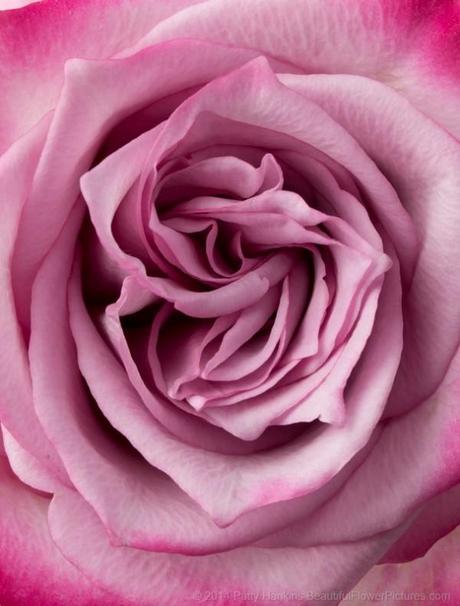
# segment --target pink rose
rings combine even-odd
[[[460,414],[460,9],[456,0],[46,0],[28,5],[8,0],[0,14],[0,294],[0,418],[3,438],[0,491],[0,601],[3,606],[190,606],[201,603],[225,606],[300,604],[460,604],[459,536]]]

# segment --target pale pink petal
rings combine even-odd
[[[135,279],[126,278],[119,300],[107,308],[106,318],[102,319],[102,327],[119,356],[132,384],[149,410],[160,423],[184,442],[199,447],[218,452],[225,452],[229,454],[247,454],[272,447],[290,436],[279,436],[275,433],[266,433],[258,440],[251,442],[241,441],[230,434],[190,414],[185,414],[167,400],[164,400],[159,392],[145,374],[146,360],[148,356],[148,334],[145,336],[145,328],[142,329],[142,339],[138,339],[138,344],[134,351],[129,344],[129,337],[121,326],[120,315],[126,312],[141,301],[145,301],[145,289],[141,288]],[[213,334],[218,335],[220,331],[228,328],[225,317],[217,318],[214,328],[210,330],[210,338]],[[139,346],[140,341],[144,341],[144,346]],[[231,321],[232,317],[226,317]],[[157,381],[161,381],[157,375]]]
[[[123,432],[149,462],[167,473],[220,524],[226,525],[244,512],[275,501],[284,500],[313,491],[330,479],[365,444],[381,414],[399,362],[401,335],[399,288],[396,270],[393,280],[385,280],[384,290],[374,331],[368,343],[361,367],[351,390],[347,418],[342,427],[328,427],[312,440],[310,436],[303,436],[280,453],[268,452],[236,460],[222,455],[203,453],[176,442],[159,430],[140,402],[132,387],[120,373],[118,364],[98,335],[83,307],[76,283],[70,294],[71,325],[78,351],[80,368],[101,408],[114,426]],[[269,123],[271,128],[307,141],[360,173],[373,195],[384,196],[393,207],[399,208],[399,202],[385,179],[355,142],[324,112],[278,82],[265,60],[257,60],[207,86],[182,104],[158,135],[150,160],[162,158],[190,133],[199,115],[211,111],[228,120],[232,118],[258,126]],[[184,295],[171,283],[163,281],[155,292],[165,298],[175,299],[179,309],[196,314],[227,313],[236,309],[237,295],[233,301],[212,302],[213,308],[201,309],[202,294]],[[104,193],[104,181],[98,184],[98,167],[84,178],[85,196],[89,193],[89,187],[97,187],[100,194]],[[263,276],[267,283],[274,278],[274,267]],[[316,465],[304,470],[304,460],[316,460]],[[97,370],[91,360],[96,351],[100,363]],[[194,133],[186,144],[195,145]],[[91,205],[96,209],[97,195]],[[222,294],[220,289],[213,294]]]
[[[161,193],[167,200],[166,193],[170,198],[178,188],[186,187],[188,192],[197,188],[209,193],[209,190],[218,190],[245,199],[249,198],[268,189],[275,187],[279,188],[282,184],[282,172],[275,158],[270,153],[263,156],[259,169],[235,156],[220,156],[204,159],[181,170],[177,170],[166,177],[161,186]]]
[[[331,303],[330,293],[325,281],[326,271],[325,264],[318,251],[313,251],[314,283],[312,289],[312,294],[310,299],[304,316],[296,330],[291,343],[283,359],[283,364],[286,364],[294,360],[298,361],[316,355],[319,349],[320,330],[326,313],[327,306]]]
[[[411,216],[421,243],[421,250],[405,301],[405,338],[402,362],[387,414],[396,414],[406,410],[432,393],[443,376],[460,340],[460,307],[452,302],[460,299],[460,282],[450,268],[455,266],[459,254],[460,210],[458,199],[460,192],[460,146],[448,134],[416,110],[399,95],[384,85],[362,78],[347,76],[288,76],[282,81],[323,107],[351,134],[378,164],[396,188],[404,206]],[[387,227],[389,238],[395,235]]]
[[[46,113],[55,107],[64,79],[64,63],[72,58],[102,59],[111,56],[124,49],[128,49],[161,20],[199,1],[195,0],[165,0],[159,3],[146,0],[114,0],[110,2],[100,2],[96,0],[40,0],[18,10],[5,10],[0,13],[0,54],[1,76],[3,84],[0,99],[0,151],[23,134]],[[17,8],[13,6],[5,6],[0,8]]]
[[[398,312],[398,302],[393,300],[398,286],[388,283],[389,290],[382,299],[374,332],[368,343],[363,366],[350,394],[350,403],[346,423],[340,428],[330,426],[311,439],[309,435],[303,436],[288,447],[247,457],[233,457],[194,449],[178,441],[161,429],[143,406],[133,388],[120,370],[120,366],[97,332],[82,304],[78,283],[74,282],[69,299],[72,330],[78,351],[80,369],[100,407],[113,426],[123,433],[151,464],[167,473],[221,525],[228,524],[244,512],[274,502],[302,495],[315,490],[336,474],[367,441],[385,402],[398,363],[401,337],[399,322],[395,322]],[[305,469],[304,460],[316,460],[316,466]],[[375,370],[376,359],[379,360],[377,377]],[[97,368],[93,362],[94,356],[98,361]]]
[[[460,497],[460,485],[454,485],[453,487],[435,496],[422,506],[414,521],[408,529],[384,556],[382,562],[399,562],[411,560],[423,556],[432,546],[435,542],[456,528],[460,522],[460,511],[459,507]]]
[[[281,507],[288,518],[279,515],[280,504],[276,504],[261,514],[255,513],[225,529],[218,528],[211,518],[170,479],[151,466],[128,446],[119,440],[99,418],[78,372],[77,359],[68,324],[65,286],[71,269],[76,235],[81,217],[81,208],[77,208],[38,273],[32,295],[32,331],[30,355],[36,410],[48,436],[59,453],[74,484],[81,495],[97,511],[114,544],[126,544],[150,550],[194,554],[225,550],[255,540],[275,527],[283,526],[291,519],[296,519],[305,511],[305,503],[294,500],[290,505]],[[163,438],[165,447],[175,443],[166,430],[162,430],[152,418],[148,424],[157,429],[158,439]],[[322,497],[320,493],[306,503],[313,508]],[[182,447],[182,455],[193,452],[192,448]],[[46,486],[59,494],[64,488]],[[91,363],[96,367],[100,361],[97,355]],[[196,450],[206,459],[206,451]],[[53,349],[48,348],[49,338],[53,343]],[[7,442],[7,453],[12,452]],[[29,475],[35,470],[28,469]]]
[[[188,37],[259,50],[263,54],[285,61],[290,67],[284,71],[295,72],[337,74],[357,74],[385,82],[410,99],[412,103],[459,137],[460,123],[458,112],[459,80],[458,64],[459,6],[456,0],[427,2],[423,0],[355,0],[351,3],[338,0],[279,0],[275,3],[262,0],[218,0],[209,4],[193,7],[162,22],[140,41],[139,46],[143,47],[152,42]]]
[[[319,387],[306,397],[299,405],[291,407],[288,411],[280,415],[276,422],[280,424],[287,424],[305,421],[310,422],[318,418],[324,422],[336,424],[340,424],[344,422],[346,412],[344,396],[348,380],[364,349],[367,341],[372,331],[381,288],[381,279],[373,287],[361,311],[352,333],[345,343],[343,350],[326,378]]]
[[[145,281],[145,285],[154,293],[173,303],[176,309],[190,316],[198,318],[212,318],[237,312],[258,301],[275,285],[279,283],[287,274],[293,265],[293,255],[289,252],[282,251],[274,254],[260,265],[237,280],[210,291],[201,292],[189,290],[168,279],[160,278],[150,278]]]
[[[231,393],[235,390],[248,388],[255,384],[263,384],[282,353],[281,344],[284,339],[291,301],[289,297],[289,280],[287,276],[283,281],[280,298],[273,321],[268,329],[268,334],[263,334],[250,340],[224,362],[208,374],[207,380],[216,386],[216,393],[222,397],[225,393]],[[213,391],[211,387],[209,404],[212,404]],[[200,389],[197,395],[201,396],[202,393]],[[208,395],[205,388],[204,395]]]
[[[442,383],[432,396],[409,412],[386,423],[379,439],[368,458],[349,480],[341,492],[316,514],[303,529],[291,528],[285,537],[277,537],[276,541],[289,539],[289,545],[309,545],[318,542],[352,541],[387,530],[400,524],[431,498],[457,484],[460,478],[460,443],[458,430],[460,426],[459,385],[460,352],[457,352]]]
[[[460,526],[442,538],[422,557],[402,564],[387,564],[374,566],[364,577],[349,593],[342,603],[343,606],[351,602],[360,606],[371,606],[378,600],[388,606],[402,606],[411,602],[416,603],[422,603],[428,606],[438,606],[443,603],[449,606],[456,606],[460,601]]]
[[[77,606],[112,606],[117,598],[110,591],[102,590],[98,584],[90,581],[62,556],[50,537],[47,518],[49,499],[28,488],[19,481],[11,471],[4,456],[0,456],[0,534],[1,538],[0,561],[0,592],[2,603],[6,606],[62,606],[67,603]],[[116,602],[121,606],[133,606],[128,603]]]
[[[63,484],[56,475],[52,474],[42,463],[20,445],[8,431],[5,427],[1,427],[4,449],[10,465],[15,474],[24,482],[30,486],[43,492],[53,493],[63,488]]]
[[[361,199],[354,183],[343,182],[343,167],[338,176],[334,173],[340,168],[336,165],[331,166],[332,160],[326,163],[324,158],[320,159],[295,152],[281,152],[277,155],[305,179],[331,208],[332,212],[350,225],[356,233],[369,242],[375,250],[382,250],[381,238],[376,228],[373,224],[368,214],[365,201]]]
[[[273,287],[260,302],[243,310],[236,319],[232,326],[226,332],[223,337],[220,345],[216,352],[207,362],[203,370],[203,378],[208,378],[210,372],[224,362],[236,352],[262,328],[272,315],[280,302],[279,298],[280,292],[279,287]]]
[[[66,227],[39,271],[32,295],[32,333],[30,353],[36,409],[46,431],[62,458],[70,476],[81,494],[95,509],[109,532],[112,542],[131,545],[145,549],[197,554],[234,547],[258,538],[279,524],[285,525],[289,519],[298,518],[305,510],[305,504],[299,501],[274,505],[263,513],[257,512],[241,518],[226,529],[221,529],[185,494],[171,481],[114,439],[97,420],[84,388],[76,372],[77,361],[67,324],[66,289],[61,287],[66,283],[71,266],[75,239],[81,216],[81,208],[76,207]],[[152,420],[142,428],[146,436],[156,431],[156,442],[163,450],[162,467],[171,466],[171,448],[186,461],[186,454],[196,457],[202,455],[206,461],[216,460],[227,461],[224,457],[189,448],[176,442]],[[94,356],[91,365],[102,375],[100,352],[95,348],[87,348],[84,354]],[[305,502],[313,506],[321,497],[321,492]],[[53,341],[53,350],[48,349],[49,338]],[[126,436],[131,434],[128,427],[123,429]],[[125,400],[119,404],[126,407],[130,403]],[[115,490],[122,485],[123,491]],[[283,516],[278,515],[282,508]]]
[[[17,142],[0,159],[0,186],[2,199],[0,201],[0,221],[2,228],[2,236],[0,240],[0,291],[2,312],[0,316],[0,340],[2,344],[0,371],[0,421],[20,444],[46,467],[54,471],[64,481],[68,481],[65,471],[52,446],[47,439],[35,416],[32,391],[26,349],[21,328],[16,315],[15,303],[11,282],[11,257],[20,216],[33,176],[44,140],[48,121],[46,119],[25,137]]]
[[[333,367],[343,350],[340,349],[323,364],[318,371],[302,380],[294,380],[290,383],[284,384],[283,382],[290,372],[294,372],[298,369],[296,361],[292,361],[274,372],[264,385],[233,396],[228,396],[222,402],[225,406],[206,409],[202,414],[207,419],[243,440],[255,440],[286,411],[300,403],[303,398],[307,398],[325,379]],[[317,419],[317,408],[313,413],[311,420]],[[218,399],[215,403],[220,403]]]
[[[285,596],[289,596],[289,604],[300,606],[310,599],[309,594],[348,591],[400,534],[400,529],[358,543],[314,547],[305,550],[291,549],[268,550],[248,547],[213,555],[190,557],[152,553],[125,547],[116,547],[110,543],[104,529],[91,509],[77,493],[69,491],[56,496],[50,508],[50,528],[54,541],[65,556],[87,575],[118,596],[122,605],[124,600],[132,600],[138,606],[152,606],[152,594],[159,602],[175,606],[191,606],[205,599],[217,606],[243,606],[257,597],[257,603],[263,606],[286,603]],[[339,602],[333,595],[322,603],[333,606]]]
[[[88,61],[77,59],[67,62],[65,82],[34,177],[34,183],[24,209],[14,255],[14,288],[20,296],[18,309],[22,321],[28,325],[28,304],[32,280],[42,259],[60,231],[79,193],[79,179],[90,166],[104,138],[115,124],[135,111],[168,95],[207,81],[236,67],[256,54],[250,51],[221,49],[214,52],[207,44],[190,41],[178,41],[147,49],[136,55],[122,60]],[[122,80],[125,86],[118,87]],[[182,69],[176,69],[179,62]]]

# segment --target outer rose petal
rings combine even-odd
[[[4,456],[0,455],[0,595],[2,606],[66,606],[70,604],[77,606],[118,606],[118,602],[107,592],[99,589],[63,558],[52,542],[48,529],[47,514],[49,499],[39,495],[22,485],[12,473]]]
[[[342,602],[343,606],[351,603],[358,606],[369,606],[377,604],[385,604],[385,606],[397,606],[407,604],[424,604],[428,606],[438,606],[442,604],[449,606],[457,606],[460,602],[460,526],[440,540],[428,551],[424,557],[402,564],[387,564],[375,566],[370,571],[348,595],[346,599]]]
[[[25,483],[43,492],[53,493],[63,487],[62,483],[41,464],[38,459],[31,454],[18,443],[5,427],[1,427],[2,431],[5,451],[11,467],[17,476]]]
[[[2,82],[0,97],[0,151],[26,131],[55,105],[64,77],[64,64],[67,59],[76,57],[95,59],[109,57],[124,49],[128,49],[140,38],[163,19],[202,0],[42,0],[19,9],[0,12],[0,78]]]
[[[300,597],[305,592],[346,591],[383,553],[398,534],[399,530],[357,544],[330,546],[305,550],[285,550],[281,556],[279,550],[242,549],[214,556],[189,558],[152,553],[111,545],[101,525],[90,509],[76,493],[66,492],[58,495],[49,513],[52,534],[60,549],[85,572],[85,577],[62,556],[51,538],[47,518],[49,500],[24,487],[11,473],[4,457],[0,453],[0,593],[3,606],[161,606],[194,606],[204,600],[208,592],[215,592],[216,600],[206,600],[216,606],[245,606],[254,602],[254,594],[259,593],[257,603],[266,606],[286,604],[288,595],[290,604],[306,604]],[[321,601],[327,606],[334,606],[338,600]],[[262,592],[276,592],[264,598]],[[167,602],[161,598],[168,593]]]
[[[413,523],[400,539],[384,556],[382,562],[400,562],[414,559],[423,556],[426,552],[436,541],[456,528],[460,523],[460,484],[459,484],[433,498],[425,505],[421,509]]]
[[[387,423],[371,453],[346,483],[342,490],[313,516],[309,518],[308,525],[297,525],[272,537],[270,544],[308,545],[327,542],[351,541],[375,534],[396,526],[406,519],[431,498],[457,484],[460,479],[460,409],[459,405],[460,385],[460,349],[456,355],[442,384],[432,396],[409,413],[400,416]]]
[[[119,596],[120,604],[124,606],[125,601],[132,601],[138,606],[190,606],[205,602],[218,606],[244,606],[255,603],[265,606],[281,606],[287,603],[298,606],[313,603],[309,593],[320,593],[323,597],[321,604],[333,606],[338,602],[337,593],[347,591],[399,534],[403,529],[399,528],[362,542],[314,547],[307,549],[279,549],[241,548],[214,555],[189,557],[154,553],[111,545],[104,529],[92,510],[78,494],[72,491],[67,491],[55,497],[49,511],[50,530],[54,540],[66,558],[103,587]]]
[[[268,56],[279,58],[308,73],[359,74],[388,83],[409,98],[413,104],[425,111],[453,133],[460,137],[460,119],[458,109],[458,98],[460,93],[458,60],[459,56],[460,9],[457,0],[327,0],[230,0],[216,0],[210,4],[193,7],[166,20],[152,30],[140,43],[141,47],[153,42],[180,37],[190,37],[259,50]]]
[[[67,477],[62,465],[34,415],[32,391],[28,362],[20,328],[17,321],[11,282],[11,272],[10,265],[15,236],[26,196],[40,155],[48,124],[46,117],[39,125],[10,148],[0,159],[0,223],[2,231],[0,241],[0,305],[2,312],[0,316],[0,341],[2,345],[0,352],[0,417],[2,425],[35,457],[42,462],[49,471],[53,470],[65,482]]]

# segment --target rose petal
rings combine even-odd
[[[353,387],[346,423],[341,427],[329,427],[312,441],[308,436],[296,440],[283,454],[268,452],[252,457],[233,458],[186,448],[162,433],[147,414],[132,387],[120,373],[118,364],[100,339],[85,312],[76,284],[70,295],[71,324],[79,355],[80,368],[101,408],[114,426],[123,432],[148,461],[168,474],[221,525],[227,524],[244,512],[278,500],[284,500],[313,491],[333,476],[366,443],[381,413],[399,361],[401,342],[401,325],[399,317],[399,285],[391,284],[391,296],[381,303],[375,329],[363,357],[363,364]],[[210,110],[222,115],[262,125],[269,119],[271,127],[306,139],[328,152],[358,166],[369,168],[379,186],[379,196],[389,185],[356,145],[326,114],[278,82],[264,60],[257,60],[207,86],[183,104],[172,116],[157,138],[151,159],[161,157],[186,136],[200,114]],[[272,103],[283,110],[274,113],[279,123],[273,123]],[[304,460],[314,460],[318,463],[305,471]],[[229,311],[220,304],[214,308],[218,315]],[[99,360],[97,371],[90,360],[95,354]],[[92,185],[98,184],[93,169]],[[343,143],[338,150],[338,141]]]
[[[314,76],[306,77],[289,76],[285,82],[321,105],[355,137],[382,169],[396,187],[402,202],[412,218],[422,245],[405,303],[405,343],[401,369],[398,376],[387,414],[397,414],[406,410],[432,393],[442,378],[459,344],[460,310],[452,301],[460,300],[460,282],[449,268],[456,265],[459,253],[460,209],[457,200],[460,193],[460,148],[455,140],[414,108],[399,95],[383,85],[363,78],[344,76]],[[389,235],[393,238],[393,232],[388,228]]]
[[[51,444],[47,439],[34,414],[32,391],[26,351],[20,326],[17,319],[13,292],[11,282],[11,259],[14,240],[25,199],[33,177],[45,136],[48,120],[45,119],[25,137],[17,142],[0,159],[0,182],[2,194],[0,205],[0,222],[2,226],[2,236],[0,240],[0,294],[2,298],[0,322],[0,338],[2,345],[0,371],[0,383],[2,396],[0,400],[0,414],[1,422],[21,445],[50,471],[54,471],[63,482],[69,482],[65,471]]]
[[[113,604],[116,598],[110,591],[102,590],[97,582],[90,581],[62,556],[51,539],[47,521],[49,499],[27,488],[13,475],[4,456],[0,456],[0,509],[2,513],[0,520],[0,565],[1,569],[0,582],[0,591],[4,605],[25,606],[61,606],[65,604],[75,604],[75,606],[99,606],[103,604]]]
[[[5,452],[11,467],[14,472],[22,481],[36,489],[44,492],[53,493],[63,488],[63,483],[59,481],[58,477],[50,472],[42,463],[20,445],[8,431],[5,427],[1,427]]]
[[[432,498],[423,506],[412,524],[408,529],[384,556],[382,562],[403,562],[424,556],[434,543],[455,529],[460,524],[460,513],[458,505],[460,497],[460,485],[456,485]]]
[[[171,0],[153,4],[148,0],[115,0],[105,3],[89,0],[63,0],[57,3],[50,0],[41,0],[19,10],[8,10],[0,12],[0,54],[1,76],[3,84],[0,105],[1,124],[0,129],[0,151],[23,134],[48,111],[55,107],[64,77],[64,63],[73,57],[96,59],[108,57],[126,48],[130,49],[136,41],[163,19],[195,3],[200,0]]]
[[[260,330],[274,313],[280,301],[279,297],[280,293],[279,287],[272,287],[261,301],[250,307],[248,307],[241,312],[236,320],[223,337],[220,345],[216,352],[207,362],[203,370],[203,378],[208,378],[210,372],[227,360],[236,352]]]
[[[118,301],[107,308],[107,318],[102,319],[102,328],[118,354],[132,384],[148,409],[160,423],[184,442],[208,450],[230,454],[247,454],[272,447],[277,444],[277,433],[266,433],[258,440],[251,442],[243,442],[230,434],[190,414],[185,414],[170,402],[162,399],[161,395],[147,379],[145,375],[145,361],[148,356],[148,336],[144,326],[141,330],[142,340],[137,335],[137,346],[136,351],[132,351],[132,344],[128,345],[126,331],[122,328],[119,315],[145,295],[145,290],[140,287],[136,280],[127,277],[124,284],[122,292]],[[215,328],[210,331],[217,335],[220,331],[228,328],[225,317],[216,319]],[[157,386],[161,380],[156,376]],[[142,378],[139,369],[144,372]]]
[[[397,365],[401,337],[399,323],[394,321],[399,309],[394,301],[381,303],[379,318],[365,355],[365,364],[360,373],[361,380],[355,383],[356,394],[350,395],[350,407],[344,427],[326,429],[312,441],[308,436],[298,439],[280,455],[280,450],[247,457],[232,457],[194,449],[177,441],[161,429],[144,408],[130,383],[120,370],[120,366],[92,324],[81,302],[78,283],[74,283],[69,298],[72,330],[78,351],[80,369],[100,407],[112,424],[127,437],[151,464],[167,473],[220,524],[225,525],[244,512],[269,503],[302,495],[316,489],[332,477],[366,442],[380,414]],[[304,465],[304,460],[316,460],[316,465],[306,470]],[[379,360],[379,376],[375,376],[375,355]],[[98,361],[97,369],[93,361],[95,356]],[[391,284],[391,292],[394,297],[395,288]],[[387,313],[393,319],[389,323]]]
[[[240,520],[227,529],[219,529],[209,516],[168,478],[114,438],[98,420],[82,381],[76,371],[77,361],[68,323],[65,285],[72,267],[72,257],[81,217],[81,208],[76,207],[61,235],[40,269],[32,292],[32,331],[30,355],[36,410],[46,432],[62,459],[71,478],[81,495],[95,510],[104,524],[113,542],[131,545],[144,549],[195,554],[229,549],[263,536],[275,526],[283,525],[300,514],[305,508],[305,504],[298,501],[282,508],[287,517],[279,516],[277,504],[262,514],[256,514]],[[159,438],[163,436],[165,443],[181,445],[158,426],[157,431]],[[319,495],[311,499],[311,506],[321,499]],[[99,361],[97,355],[92,363],[96,367]],[[53,349],[48,348],[49,338],[53,343]],[[184,454],[192,449],[183,446]]]
[[[369,606],[375,603],[376,598],[384,600],[385,605],[392,606],[398,606],[402,603],[414,599],[430,606],[436,606],[443,603],[454,606],[460,599],[460,573],[458,565],[460,554],[460,527],[441,539],[422,557],[403,564],[387,564],[374,566],[348,595],[351,600],[361,606]]]
[[[32,280],[42,259],[60,231],[79,193],[79,179],[90,166],[101,143],[111,128],[123,118],[148,104],[165,96],[207,81],[232,69],[254,55],[251,51],[222,49],[211,52],[209,44],[190,41],[178,41],[148,49],[124,60],[88,61],[77,59],[67,62],[65,83],[49,129],[47,140],[34,176],[34,184],[24,208],[14,256],[14,287],[19,296],[19,315],[24,324],[28,325],[28,307]],[[119,84],[122,80],[125,85],[120,89]]]
[[[171,556],[111,545],[103,528],[92,511],[78,494],[69,491],[55,498],[50,508],[49,522],[53,539],[64,555],[88,576],[119,596],[120,603],[124,605],[124,600],[133,600],[139,606],[151,606],[152,594],[163,603],[180,606],[191,606],[209,596],[215,606],[223,606],[230,603],[234,606],[244,606],[255,595],[262,606],[273,604],[272,595],[288,595],[290,604],[301,606],[310,593],[326,594],[348,590],[379,557],[397,537],[401,529],[363,542],[298,550],[266,550],[250,547],[204,557],[186,558],[179,555]],[[330,606],[337,604],[337,599],[332,598],[324,602]]]
[[[188,37],[255,49],[268,56],[277,58],[291,65],[284,71],[332,74],[357,74],[385,82],[409,98],[412,103],[456,135],[460,135],[460,123],[458,115],[458,62],[459,8],[456,0],[426,2],[422,0],[374,0],[355,0],[352,5],[341,0],[328,0],[327,5],[321,0],[278,0],[275,5],[265,0],[253,0],[250,5],[243,0],[218,0],[209,4],[192,7],[162,22],[141,40],[138,46],[142,48],[153,42]],[[245,22],[245,27],[241,27],[241,19]]]
[[[318,540],[322,542],[351,541],[395,527],[431,498],[457,484],[460,477],[460,449],[458,429],[460,425],[460,411],[458,405],[459,390],[458,377],[460,362],[460,352],[457,353],[445,378],[435,393],[424,402],[406,414],[387,422],[379,440],[368,458],[347,483],[346,487],[311,520],[309,525],[302,533],[297,527],[289,531],[289,543],[295,545],[315,545]]]
[[[228,549],[256,539],[279,524],[284,525],[321,499],[321,493],[303,502],[294,500],[289,504],[284,503],[242,518],[226,529],[219,529],[204,512],[168,478],[150,466],[142,459],[136,458],[130,450],[116,443],[98,422],[94,412],[90,407],[84,387],[75,371],[76,359],[66,319],[67,313],[65,284],[70,270],[75,240],[81,217],[81,208],[77,207],[61,235],[38,273],[32,296],[32,333],[30,354],[36,410],[45,429],[65,464],[69,474],[82,496],[95,508],[106,527],[113,542],[154,550],[196,554]],[[187,448],[174,440],[158,427],[156,441],[163,440],[163,447],[173,446],[180,455],[199,454],[200,450]],[[93,367],[101,371],[100,358],[96,350],[85,350],[94,354]],[[152,419],[143,429],[147,432],[155,427]],[[47,345],[50,338],[54,344],[51,351]],[[206,459],[215,455],[201,451]],[[282,509],[283,516],[277,517]]]
[[[177,170],[166,177],[161,185],[161,193],[166,199],[178,188],[186,187],[188,192],[192,188],[199,188],[207,192],[214,189],[245,199],[249,198],[269,189],[281,189],[283,176],[280,167],[272,154],[264,154],[258,169],[249,163],[235,156],[218,156],[204,159],[181,170]]]

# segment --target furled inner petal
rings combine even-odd
[[[243,310],[231,327],[225,334],[217,350],[206,363],[203,369],[203,379],[211,378],[211,374],[214,369],[226,361],[245,344],[257,333],[261,330],[275,312],[277,307],[280,303],[280,287],[273,287],[259,303]]]
[[[220,193],[230,195],[236,198],[247,199],[263,191],[277,189],[282,186],[283,176],[281,168],[272,154],[267,153],[263,156],[259,167],[255,167],[250,163],[236,156],[217,156],[194,161],[189,160],[189,165],[182,169],[177,170],[165,176],[159,186],[159,190],[155,204],[158,209],[168,207],[174,202],[185,198],[192,198],[200,195],[212,193]]]
[[[108,306],[87,314],[75,280],[69,295],[73,331],[81,371],[105,415],[151,463],[169,476],[219,524],[227,524],[245,512],[274,501],[305,495],[329,480],[365,443],[377,422],[401,352],[397,293],[399,266],[392,266],[381,238],[372,225],[374,197],[380,194],[388,208],[396,208],[400,200],[354,139],[321,109],[279,82],[265,60],[259,59],[190,94],[165,121],[114,152],[83,177],[81,185],[100,244],[107,260],[120,268],[115,280],[122,281],[122,295]],[[226,457],[255,450],[271,436],[297,426],[305,430],[294,443],[282,446],[275,456],[257,451],[247,463]],[[385,359],[376,383],[370,386],[361,374],[368,351]],[[392,311],[396,314],[386,335],[387,351],[375,338]],[[347,390],[349,382],[365,381],[366,402]],[[95,373],[86,354],[88,347],[95,350],[104,367]],[[394,306],[388,303],[388,274],[396,285]],[[117,364],[126,369],[126,381],[115,381]],[[305,456],[312,456],[315,464],[305,469]],[[215,443],[225,434],[225,446],[217,449]],[[183,464],[185,451],[190,455],[188,470]],[[272,112],[272,94],[280,111]],[[210,498],[217,486],[222,496]],[[247,450],[235,446],[240,442],[247,442]]]
[[[242,454],[268,448],[285,441],[292,435],[297,435],[299,427],[293,426],[290,432],[268,431],[258,440],[252,442],[242,441],[198,416],[192,416],[182,410],[190,410],[189,406],[181,406],[181,402],[176,402],[176,406],[172,406],[170,400],[166,398],[158,388],[161,383],[161,376],[152,377],[152,365],[148,361],[152,351],[148,345],[151,329],[152,313],[158,313],[158,307],[139,309],[138,303],[152,296],[133,277],[125,279],[120,299],[107,307],[105,313],[95,319],[119,357],[133,386],[152,415],[156,419],[173,434],[179,436],[183,442],[212,451]],[[211,325],[207,338],[203,341],[204,345],[230,327],[237,316],[231,315],[218,317]],[[154,297],[153,302],[159,301]]]

